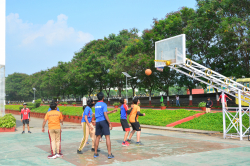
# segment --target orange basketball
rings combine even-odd
[[[146,75],[148,76],[152,74],[152,73],[151,69],[146,69],[145,72]]]

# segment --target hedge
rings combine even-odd
[[[16,121],[15,117],[11,114],[6,114],[2,117],[0,117],[0,128],[11,128],[15,126],[16,125]]]

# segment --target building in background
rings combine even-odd
[[[204,89],[192,89],[192,94],[204,94]],[[188,88],[187,91],[187,95],[190,95],[190,92]]]

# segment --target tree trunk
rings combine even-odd
[[[167,92],[166,90],[167,96],[167,105],[170,106],[169,95],[169,87],[167,87]]]
[[[150,89],[149,92],[149,105],[151,105],[151,93],[152,89]]]
[[[121,87],[118,88],[118,94],[119,92],[118,96],[121,97]]]
[[[192,88],[189,88],[190,93],[189,98],[189,106],[193,105],[192,100]]]
[[[220,106],[220,102],[218,101],[219,97],[218,91],[215,87],[216,96],[217,106]]]

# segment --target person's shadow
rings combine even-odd
[[[17,128],[23,125],[21,121],[22,120],[16,120],[16,128]]]

